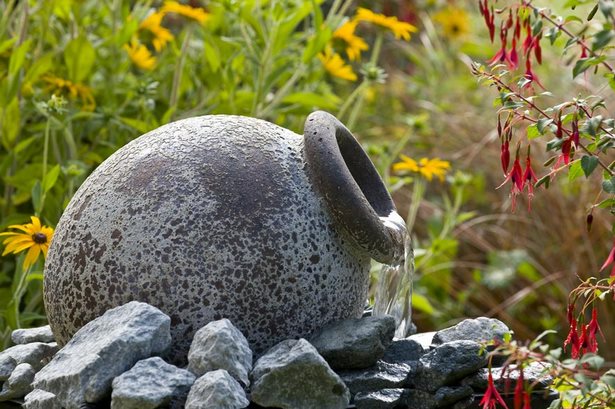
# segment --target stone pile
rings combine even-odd
[[[474,398],[485,390],[487,380],[486,357],[480,342],[503,338],[509,329],[498,320],[483,318],[466,320],[455,326],[432,334],[417,334],[405,339],[394,339],[395,322],[392,317],[367,317],[331,323],[307,339],[294,339],[281,342],[256,359],[242,333],[227,319],[211,322],[197,332],[191,344],[187,368],[178,368],[163,359],[171,346],[170,318],[158,309],[142,302],[132,302],[108,311],[102,316],[82,327],[59,352],[49,327],[15,331],[12,336],[15,346],[0,353],[0,401],[23,399],[25,409],[80,409],[86,407],[121,409],[152,409],[157,408],[220,409],[263,408],[298,409],[396,409],[401,408],[428,409],[450,408],[461,409],[475,405]],[[525,368],[524,378],[529,381],[542,379],[542,368]],[[495,385],[504,389],[504,381],[498,378],[494,370]]]

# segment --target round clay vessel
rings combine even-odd
[[[58,224],[45,266],[44,299],[50,325],[61,346],[82,326],[110,309],[136,299],[157,307],[170,316],[173,345],[169,357],[173,363],[185,363],[193,333],[212,320],[227,318],[243,332],[255,352],[260,353],[282,340],[306,336],[330,321],[361,316],[365,306],[370,258],[389,263],[404,252],[395,207],[372,163],[346,128],[330,114],[318,111],[309,116],[302,136],[268,122],[246,117],[218,115],[184,119],[161,127],[138,138],[114,153],[89,176],[70,202]]]

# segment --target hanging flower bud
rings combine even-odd
[[[502,168],[505,176],[507,174],[510,163],[509,141],[507,140],[506,140],[502,142],[501,149],[501,160]]]
[[[579,147],[579,136],[578,121],[578,117],[575,115],[572,122],[572,131],[571,138],[573,143],[575,147]]]
[[[540,64],[542,64],[542,52],[540,44],[540,41],[542,37],[542,32],[541,32],[534,38],[532,46],[533,46],[534,52],[536,59],[536,61]]]
[[[587,215],[586,220],[586,228],[588,233],[591,232],[592,222],[593,224],[593,214],[591,213]]]
[[[556,122],[557,127],[555,135],[558,139],[561,139],[563,136],[563,129],[562,124],[561,111],[558,116],[557,124]]]
[[[517,45],[516,40],[517,42],[516,37],[513,36],[512,40],[511,49],[510,51],[508,60],[510,64],[510,68],[514,70],[518,67],[518,57],[516,47]]]
[[[526,32],[526,36],[524,41],[523,43],[523,47],[524,55],[527,55],[532,45],[533,39],[531,27],[528,18],[525,23]]]
[[[490,34],[490,39],[493,44],[495,32],[495,13],[493,8],[492,6],[490,10],[489,21],[488,26]]]
[[[535,83],[539,86],[544,89],[543,85],[540,82],[537,76],[532,70],[531,64],[531,60],[530,58],[526,58],[525,65],[526,63],[526,70],[524,76],[525,78],[529,80],[529,82],[523,87],[528,87]]]
[[[520,18],[517,13],[516,19],[513,37],[516,39],[520,39],[521,29]]]
[[[570,137],[566,139],[562,145],[562,154],[563,160],[565,165],[568,165],[570,162],[570,158],[572,143],[572,137]]]
[[[526,165],[525,170],[523,176],[523,183],[528,185],[528,211],[531,211],[531,201],[534,195],[534,186],[537,180],[535,173],[532,168],[531,161],[530,150],[530,146],[528,145],[526,160]]]

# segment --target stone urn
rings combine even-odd
[[[110,309],[136,299],[154,305],[170,316],[173,345],[168,357],[175,363],[184,363],[193,334],[210,321],[228,317],[245,335],[257,354],[284,339],[306,336],[330,321],[361,316],[366,302],[370,257],[387,264],[403,255],[404,224],[372,163],[350,132],[333,115],[318,111],[307,117],[303,136],[262,120],[238,116],[216,115],[191,118],[167,124],[140,137],[118,150],[94,171],[75,194],[58,223],[45,266],[44,297],[49,323],[60,345],[65,344],[80,327]]]

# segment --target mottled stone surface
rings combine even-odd
[[[396,388],[398,389],[386,389],[370,392],[363,392],[357,393],[354,397],[354,403],[357,409],[396,409],[405,403],[405,394],[408,390]]]
[[[196,377],[189,371],[181,369],[167,363],[159,357],[152,357],[138,362],[129,370],[114,378],[112,384],[111,409],[152,409],[169,406],[173,400],[175,405],[184,401]]]
[[[134,301],[110,310],[100,317],[82,327],[74,336],[35,377],[33,387],[53,393],[66,409],[78,409],[84,402],[97,402],[110,394],[112,380],[133,366],[137,361],[166,351],[170,344],[170,319],[159,310],[147,304]]]
[[[423,355],[420,359],[421,366],[416,377],[413,380],[415,386],[419,389],[434,392],[442,386],[448,385],[465,377],[479,370],[487,364],[486,354],[481,345],[473,341],[463,340],[458,341],[454,341],[443,344]]]
[[[23,397],[32,390],[31,384],[35,375],[35,370],[31,364],[23,363],[16,366],[9,378],[4,383],[0,392],[0,401],[4,401]]]
[[[356,319],[350,319],[333,322],[325,326],[310,337],[310,342],[333,369],[354,369],[367,368],[375,364],[383,355],[387,347],[391,344],[396,328],[395,318],[391,316],[375,316]]]
[[[281,340],[309,335],[328,322],[361,316],[368,287],[369,256],[349,247],[347,241],[336,233],[332,216],[311,186],[303,156],[303,137],[265,121],[234,116],[206,116],[182,120],[161,127],[133,141],[113,154],[91,174],[71,200],[57,226],[45,267],[45,303],[50,324],[60,344],[65,344],[79,328],[108,309],[133,300],[144,301],[159,308],[171,317],[173,344],[172,363],[184,363],[195,331],[214,319],[228,318],[244,333],[254,351],[260,353]]]
[[[196,380],[189,393],[186,402],[185,409],[240,409],[248,406],[249,402],[241,385],[225,370],[221,369],[208,372]]]
[[[196,333],[191,345],[188,356],[188,369],[196,375],[200,376],[209,371],[224,369],[245,386],[249,386],[249,373],[252,368],[252,352],[244,335],[227,319],[210,322]]]
[[[407,339],[395,339],[386,350],[382,359],[382,361],[390,363],[406,363],[418,361],[425,351],[422,345],[415,340],[406,338]]]
[[[24,363],[28,363],[31,365],[37,370],[43,367],[45,361],[55,354],[58,349],[56,342],[50,343],[35,342],[27,344],[18,345],[8,348],[0,353],[0,368],[3,376],[7,368],[11,366],[11,359],[18,365]]]
[[[35,389],[31,392],[25,396],[25,401],[22,409],[62,409],[61,405],[56,398],[54,394],[43,390]]]
[[[488,342],[494,340],[502,341],[505,334],[510,332],[510,329],[501,321],[493,318],[479,317],[475,319],[467,319],[453,326],[436,332],[433,338],[433,343],[438,345],[448,342],[459,340],[469,340],[477,342]]]
[[[346,409],[350,399],[350,393],[340,378],[306,339],[283,341],[272,348],[256,361],[251,376],[252,381],[251,400],[262,406],[286,409]]]
[[[418,371],[419,366],[419,362],[395,363],[390,363],[382,361],[378,361],[374,366],[366,369],[338,371],[338,374],[349,389],[352,394],[375,391],[383,389],[392,389],[410,386]]]
[[[0,358],[0,382],[6,381],[10,376],[12,372],[17,365],[17,361],[12,357],[8,355],[5,355]]]
[[[549,365],[537,362],[532,362],[523,369],[523,376],[525,381],[530,383],[536,385],[536,389],[545,389],[551,384],[553,379],[549,374]],[[520,375],[519,369],[516,365],[512,365],[507,368],[503,375],[502,368],[492,368],[492,377],[496,388],[502,392],[505,390],[507,381],[510,390],[511,385],[515,385]],[[482,368],[477,373],[473,374],[462,380],[462,384],[470,386],[480,392],[486,390],[488,383],[488,368]]]
[[[12,343],[19,344],[25,344],[35,342],[39,342],[50,343],[55,341],[53,334],[49,325],[40,327],[14,330],[11,335]]]

